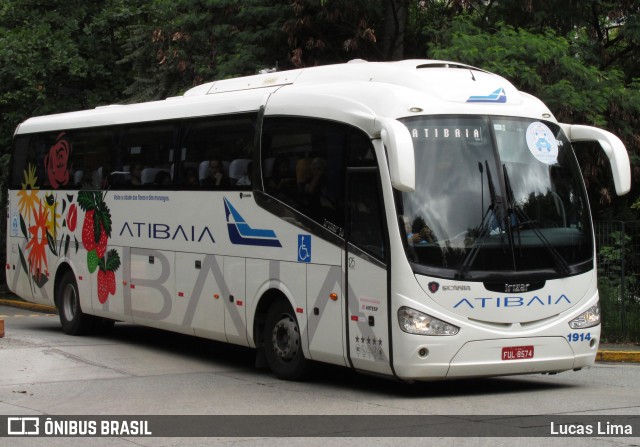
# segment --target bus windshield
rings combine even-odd
[[[483,280],[531,275],[540,279],[566,276],[581,273],[592,268],[593,248],[588,204],[578,164],[569,142],[557,124],[524,118],[504,117],[460,116],[430,117],[423,116],[401,119],[413,136],[416,171],[416,187],[414,192],[398,193],[396,205],[400,219],[406,253],[416,273],[454,279]]]

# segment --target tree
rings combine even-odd
[[[261,69],[274,67],[287,62],[286,36],[281,30],[291,9],[287,1],[251,0],[240,2],[229,0],[177,0],[173,1],[159,0],[147,4],[128,27],[129,37],[124,46],[126,55],[120,62],[126,64],[132,64],[136,77],[126,90],[131,102],[162,98],[179,94],[192,87],[207,81],[241,75],[254,74]]]
[[[128,6],[135,2],[122,0],[107,0],[100,2],[89,2],[78,0],[23,1],[17,0],[4,0],[0,6],[0,109],[3,118],[0,124],[0,145],[6,151],[10,145],[13,132],[18,123],[31,116],[75,110],[118,101],[128,81],[126,67],[116,65],[115,61],[121,58],[121,36],[119,31],[134,7]]]
[[[404,58],[405,54],[405,37],[408,20],[409,0],[387,0],[384,17],[384,26],[382,34],[382,48],[383,60],[400,60]]]
[[[357,0],[322,1],[302,0],[292,0],[293,16],[284,23],[283,29],[287,36],[287,40],[290,50],[290,61],[293,66],[300,67],[342,62],[352,59],[368,59],[373,55],[377,56],[375,28],[373,24],[377,22],[381,15],[381,2],[377,1]]]

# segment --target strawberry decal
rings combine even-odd
[[[85,248],[88,252],[95,250],[96,244],[94,240],[94,232],[95,222],[94,218],[95,210],[93,209],[86,210],[86,212],[82,230],[82,241]],[[79,202],[81,197],[79,196]],[[79,206],[83,207],[82,205]]]
[[[77,200],[80,207],[85,212],[85,216],[82,228],[82,243],[87,251],[87,265],[89,272],[94,273],[97,269],[98,298],[100,303],[104,304],[110,295],[115,295],[116,289],[115,273],[120,266],[120,259],[117,251],[113,249],[108,251],[107,250],[112,224],[110,211],[104,200],[104,196],[95,191],[79,191]]]
[[[119,268],[120,264],[119,256],[116,250],[110,250],[105,258],[100,259],[97,281],[98,281],[98,298],[100,303],[103,304],[107,301],[109,295],[115,295],[116,290],[115,271]]]

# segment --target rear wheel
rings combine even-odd
[[[91,327],[92,323],[91,316],[84,314],[81,308],[77,284],[73,272],[69,270],[62,277],[58,286],[57,293],[57,301],[59,312],[60,321],[64,332],[69,335],[81,335],[87,333]]]
[[[290,380],[302,380],[307,376],[310,362],[304,357],[301,340],[301,335],[298,323],[294,313],[290,306],[285,301],[277,301],[271,305],[267,313],[264,330],[264,351],[267,362],[270,368],[279,379]]]

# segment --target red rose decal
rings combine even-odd
[[[69,209],[67,216],[67,225],[68,229],[72,232],[75,230],[77,223],[77,208],[76,204],[72,204]]]
[[[56,142],[51,148],[49,152],[45,157],[44,162],[45,166],[51,186],[55,189],[62,185],[66,185],[68,183],[70,175],[68,164],[69,158],[71,154],[71,146],[67,140],[62,138],[65,134],[63,131],[57,138]]]

